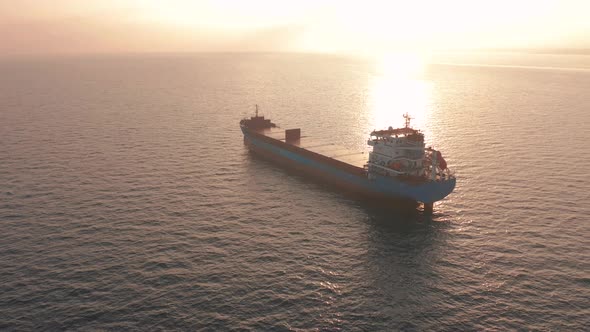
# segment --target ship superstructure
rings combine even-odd
[[[454,178],[452,171],[448,169],[447,164],[440,152],[429,147],[425,148],[424,135],[420,131],[410,127],[410,115],[404,113],[405,123],[405,127],[393,129],[392,126],[385,130],[376,130],[371,133],[371,137],[368,141],[368,145],[373,147],[373,151],[369,155],[367,166],[369,177],[373,174],[379,174],[390,177],[401,177],[407,179],[413,179],[417,181],[444,181]]]
[[[301,136],[301,129],[277,130],[277,126],[268,119],[258,115],[258,106],[256,106],[256,116],[241,120],[240,126],[244,135],[244,141],[250,150],[262,156],[303,172],[364,195],[388,199],[405,200],[424,203],[424,212],[432,212],[433,203],[442,199],[452,192],[456,183],[455,177],[440,152],[425,146],[424,135],[418,130],[411,128],[409,114],[404,114],[405,126],[401,128],[390,128],[383,130],[376,130],[370,133],[368,144],[372,149],[367,160],[366,153],[353,153],[337,147],[331,143],[318,144]]]

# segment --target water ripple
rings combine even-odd
[[[87,58],[33,62],[0,63],[0,90],[6,94],[0,103],[0,184],[0,219],[4,226],[0,238],[0,330],[267,330],[288,331],[465,330],[584,330],[588,318],[590,230],[586,224],[590,159],[579,147],[590,139],[587,116],[589,74],[583,71],[530,71],[523,68],[432,66],[424,76],[430,91],[423,128],[460,176],[455,193],[436,205],[434,215],[377,207],[339,193],[336,189],[289,172],[247,153],[237,124],[252,103],[263,103],[266,114],[289,127],[301,126],[307,135],[356,147],[366,139],[366,129],[374,123],[367,95],[371,88],[373,65],[354,59],[296,55],[199,55],[171,57]]]

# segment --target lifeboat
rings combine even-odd
[[[403,165],[399,162],[394,162],[396,161],[389,163],[389,168],[390,168],[397,171],[401,170],[402,166]]]

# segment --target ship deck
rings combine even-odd
[[[355,151],[338,145],[325,139],[324,140],[302,135],[300,139],[297,143],[290,143],[294,145],[305,149],[348,164],[356,167],[363,168],[368,159],[368,152]],[[272,128],[274,129],[264,131],[264,135],[271,138],[285,142],[285,130],[277,128]]]

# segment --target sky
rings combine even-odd
[[[419,51],[490,48],[590,48],[590,0],[452,0],[436,1],[424,0],[388,1],[366,0],[362,1],[310,0],[284,1],[274,0],[225,0],[207,1],[193,0],[0,0],[0,55],[37,54],[160,52],[248,52],[252,51],[356,53],[361,54],[374,54],[396,51]]]

